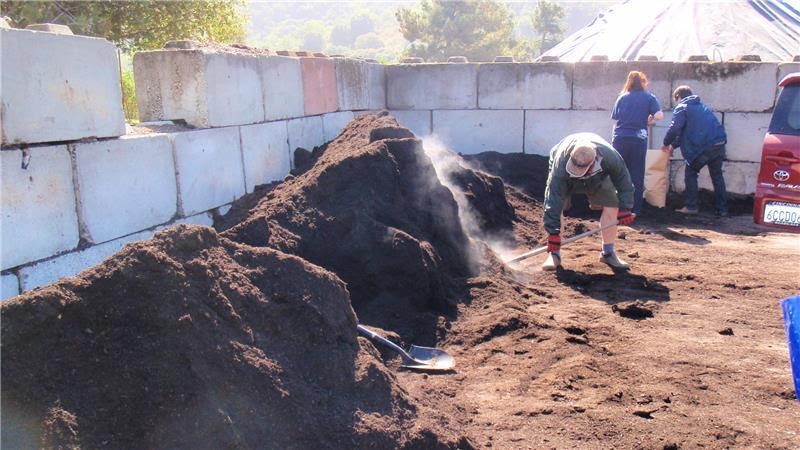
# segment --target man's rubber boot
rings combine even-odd
[[[616,271],[626,271],[630,269],[630,265],[626,262],[618,258],[615,252],[607,254],[602,254],[599,261],[606,264]]]
[[[697,215],[699,211],[697,210],[699,209],[692,209],[685,206],[681,208],[674,211],[681,214],[692,215]]]
[[[561,267],[561,261],[559,256],[553,253],[549,253],[547,258],[542,265],[542,270],[547,271],[555,271],[559,267]]]

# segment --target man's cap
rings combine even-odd
[[[596,150],[595,145],[587,141],[580,142],[577,142],[570,154],[570,157],[566,165],[566,170],[570,176],[578,178],[584,176],[590,168],[596,157]]]

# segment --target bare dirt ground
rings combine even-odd
[[[458,315],[441,346],[455,354],[458,373],[428,377],[401,371],[398,376],[408,390],[460,418],[471,441],[480,448],[800,448],[800,404],[794,396],[779,300],[798,290],[798,236],[758,230],[747,215],[724,220],[704,217],[658,224],[644,219],[621,231],[620,251],[634,266],[629,274],[614,274],[597,260],[598,240],[589,238],[563,248],[565,270],[557,274],[545,273],[538,268],[544,256],[532,257],[511,274],[515,282],[484,275],[472,280],[471,303],[460,306]]]
[[[489,448],[506,449],[639,448],[654,449],[733,448],[800,449],[800,403],[795,397],[779,300],[798,292],[800,236],[754,226],[745,201],[737,201],[732,218],[686,217],[650,208],[629,227],[619,228],[618,252],[633,265],[629,273],[615,274],[598,260],[599,239],[595,236],[563,246],[563,270],[547,274],[539,269],[543,254],[511,267],[501,264],[499,241],[510,255],[544,244],[540,205],[547,160],[536,156],[484,154],[460,160],[443,187],[441,165],[434,168],[419,142],[388,115],[358,117],[333,143],[306,154],[292,177],[242,198],[214,227],[178,227],[131,246],[78,276],[2,303],[2,448]],[[455,370],[439,374],[401,370],[398,356],[355,334],[356,322],[375,328],[400,343],[442,347],[456,358]],[[566,219],[565,236],[597,227],[594,214],[577,208]],[[467,201],[473,220],[465,224],[461,201]]]

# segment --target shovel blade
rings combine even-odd
[[[404,359],[401,366],[405,368],[420,370],[441,371],[451,370],[456,365],[453,357],[443,350],[439,349],[412,345],[408,353],[411,359]]]

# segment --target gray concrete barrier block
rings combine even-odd
[[[183,120],[190,125],[201,128],[248,124],[262,122],[265,116],[263,96],[259,95],[262,91],[259,57],[251,54],[233,53],[208,49],[174,50],[170,49],[135,53],[133,62],[139,112],[141,121]]]
[[[302,72],[304,103],[304,113],[306,116],[317,115],[337,111],[338,107],[338,99],[336,73],[335,67],[333,59],[325,58],[307,57],[300,59]]]
[[[339,112],[326,114],[322,116],[323,130],[323,138],[324,142],[329,142],[336,138],[345,126],[351,122],[354,118],[354,113],[350,111]]]
[[[777,76],[775,84],[775,98],[777,102],[777,96],[780,90],[777,85],[783,78],[792,73],[800,72],[800,62],[789,62],[785,63],[779,63]]]
[[[778,63],[778,72],[776,80],[776,84],[786,76],[791,73],[800,72],[800,62],[789,62],[785,63]]]
[[[776,80],[778,67],[777,63],[755,62],[693,63],[675,63],[673,67],[673,90],[681,85],[689,85],[694,93],[700,95],[702,100],[716,111],[729,112],[762,112],[770,110],[774,106]]]
[[[575,63],[575,69],[573,93],[573,109],[582,110],[603,110],[612,111],[615,102],[624,86],[629,72],[635,70],[644,72],[649,82],[647,90],[656,95],[663,111],[670,109],[671,87],[670,81],[672,63],[668,62],[648,61],[615,61],[611,62],[597,61]]]
[[[290,120],[287,123],[290,155],[293,155],[296,148],[302,148],[311,151],[315,147],[322,145],[325,141],[324,136],[324,130],[321,116],[313,116]]]
[[[525,114],[525,153],[543,155],[548,156],[551,148],[568,134],[580,132],[594,132],[610,142],[611,138],[612,121],[608,111],[582,111],[568,110],[564,111],[558,110],[527,110]]]
[[[723,172],[726,185],[726,191],[733,194],[752,195],[755,193],[756,182],[760,165],[759,163],[727,161],[723,164]],[[685,184],[684,180],[686,164],[682,161],[671,161],[670,172],[670,184],[673,191],[681,193],[685,191]],[[698,185],[700,189],[708,190],[713,192],[713,187],[707,167],[700,170],[698,181]]]
[[[299,59],[291,57],[277,56],[268,56],[259,58],[261,79],[263,90],[265,121],[302,117],[304,113],[304,103],[302,71]]]
[[[19,269],[20,281],[22,292],[53,283],[63,278],[76,276],[83,271],[100,263],[120,250],[127,244],[152,237],[153,231],[144,231],[90,247],[86,249],[65,254],[24,267]]]
[[[727,155],[728,160],[747,162],[760,162],[762,146],[764,137],[768,129],[771,117],[771,113],[733,113],[729,112],[724,114],[724,124],[728,139],[728,143],[726,147]]]
[[[566,63],[534,63],[532,64],[480,64],[478,71],[478,106],[482,109],[570,109],[572,101],[573,65]]]
[[[168,136],[159,134],[127,137],[118,139],[75,145],[77,179],[79,188],[78,197],[79,211],[87,234],[85,238],[92,243],[101,243],[167,222],[177,213],[177,191],[172,146]]]
[[[6,275],[2,275],[1,279],[0,288],[0,300],[7,300],[16,296],[20,294],[19,286],[19,282],[18,277],[14,274],[10,274]]]
[[[209,210],[231,202],[245,194],[245,187],[239,128],[234,127],[171,134],[174,146],[178,185],[180,214],[185,217]]]
[[[430,135],[432,131],[432,111],[420,110],[416,111],[406,110],[393,110],[388,112],[397,119],[398,124],[410,130],[418,137],[422,137]]]
[[[443,109],[477,109],[477,64],[468,63],[466,64],[442,64],[398,65],[386,67],[387,101],[387,108],[394,110]]]
[[[66,146],[29,148],[30,158],[27,169],[22,169],[23,152],[19,150],[8,150],[0,152],[0,177],[2,213],[0,226],[2,237],[0,252],[1,269],[3,270],[48,257],[57,253],[75,248],[79,241],[79,229],[72,170],[71,159]]]
[[[439,139],[445,146],[454,152],[465,154],[474,154],[486,151],[495,151],[503,153],[523,152],[523,126],[524,112],[520,110],[464,110],[460,111],[448,110],[435,111],[433,113],[433,135]]]
[[[2,69],[0,81],[2,104],[2,144],[37,143],[76,140],[88,137],[113,137],[125,134],[125,121],[123,112],[118,55],[115,46],[104,39],[7,28],[1,28],[0,33]]]
[[[246,189],[247,193],[253,192],[256,186],[284,179],[291,169],[291,165],[286,120],[240,127]]]
[[[381,65],[352,59],[334,58],[335,65],[339,110],[372,110],[385,108],[385,68]]]

